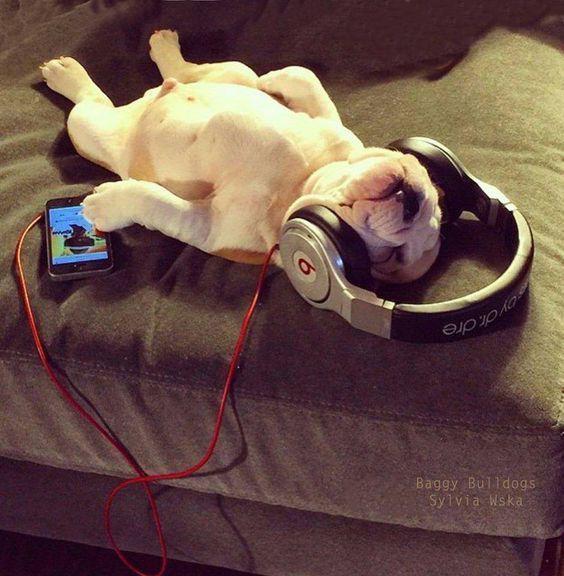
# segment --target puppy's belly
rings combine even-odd
[[[162,90],[154,89],[145,94],[145,108],[132,127],[127,147],[129,156],[127,172],[124,176],[158,183],[179,196],[188,200],[204,199],[212,193],[218,174],[226,168],[237,171],[246,169],[239,160],[240,145],[229,140],[221,145],[222,153],[211,154],[216,138],[200,137],[208,123],[216,114],[223,112],[246,113],[256,121],[274,129],[281,137],[290,141],[303,155],[311,172],[329,162],[347,157],[351,149],[362,144],[354,135],[338,124],[322,119],[313,119],[305,114],[291,111],[268,95],[255,89],[233,85],[224,85],[199,82],[187,85],[179,85],[172,91],[163,95]],[[216,136],[221,140],[222,136],[221,130]],[[276,168],[275,164],[270,163],[271,170]]]
[[[270,125],[285,126],[294,119],[295,114],[266,94],[254,89],[233,85],[223,85],[199,82],[187,85],[179,85],[172,91],[164,95],[157,89],[150,90],[145,97],[147,101],[145,109],[132,128],[128,144],[129,159],[127,177],[157,182],[185,198],[203,198],[208,191],[203,183],[210,181],[209,166],[206,160],[209,151],[195,145],[201,132],[212,117],[218,113],[231,111],[239,113],[244,112]]]
[[[188,109],[184,112],[157,102],[149,105],[132,131],[129,142],[128,176],[136,179],[157,182],[174,192],[187,198],[202,198],[209,190],[197,158],[190,154],[192,146],[196,141],[199,133],[206,124],[210,116],[209,111]]]

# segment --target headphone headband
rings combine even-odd
[[[445,192],[445,202],[448,222],[453,221],[464,211],[472,212],[486,225],[499,231],[514,256],[507,269],[491,284],[477,291],[459,298],[432,304],[404,304],[382,299],[358,284],[358,256],[354,267],[356,276],[350,273],[350,258],[335,239],[333,223],[336,217],[340,224],[345,224],[335,213],[324,207],[309,207],[291,215],[283,229],[280,247],[283,265],[293,285],[306,300],[317,307],[336,311],[355,327],[382,337],[417,342],[434,342],[451,341],[483,333],[514,308],[527,289],[534,251],[532,232],[525,218],[510,201],[495,187],[472,176],[453,153],[440,143],[430,139],[417,137],[395,141],[388,147],[416,156],[427,169],[431,177]]]

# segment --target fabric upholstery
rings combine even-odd
[[[536,253],[529,292],[520,308],[491,334],[452,344],[414,344],[386,341],[354,330],[337,316],[311,308],[294,292],[283,272],[273,267],[244,353],[218,451],[205,473],[173,485],[195,492],[306,512],[420,529],[538,539],[561,535],[564,526],[562,420],[562,218],[556,202],[562,185],[564,81],[561,20],[520,28],[556,8],[557,3],[521,1],[510,11],[482,2],[462,2],[455,13],[438,0],[423,14],[415,3],[334,3],[325,11],[314,10],[316,2],[175,2],[1,1],[0,88],[0,211],[2,222],[0,293],[3,309],[0,336],[0,456],[64,469],[122,477],[130,472],[78,417],[68,411],[41,371],[18,299],[12,261],[17,235],[49,198],[86,193],[96,184],[118,178],[76,155],[63,124],[72,105],[41,83],[37,65],[61,54],[75,55],[118,106],[135,98],[160,81],[148,54],[147,37],[158,27],[178,27],[185,55],[198,61],[242,58],[261,73],[281,64],[308,64],[318,71],[346,123],[368,145],[382,145],[401,136],[427,135],[450,146],[476,175],[500,187],[528,217],[535,235]],[[116,271],[108,277],[61,284],[48,279],[42,231],[33,230],[23,252],[31,296],[49,354],[150,473],[185,468],[201,455],[207,442],[231,352],[259,270],[210,256],[157,233],[137,226],[115,233]],[[436,265],[426,277],[408,286],[383,288],[381,294],[399,302],[429,302],[455,297],[485,285],[498,275],[508,259],[494,234],[466,221],[449,232]],[[480,504],[431,505],[441,491],[418,489],[418,479],[457,480],[456,497],[478,496]],[[523,498],[521,506],[492,506],[491,494]],[[471,488],[469,478],[494,481],[497,490]],[[445,61],[462,59],[443,75]]]
[[[538,576],[544,545],[544,540],[444,533],[362,521],[320,513],[306,512],[282,506],[274,506],[189,490],[160,487],[155,492],[161,512],[166,519],[166,536],[171,558],[204,564],[222,566],[246,572],[276,576],[306,574],[314,576],[340,576],[344,574],[374,576],[385,574],[401,576],[443,576],[448,573],[463,576]],[[86,474],[23,462],[1,459],[0,468],[3,472],[3,494],[7,503],[0,518],[0,528],[12,530],[14,525],[24,533],[108,546],[103,534],[97,528],[101,521],[101,504],[118,479],[97,474]],[[115,537],[122,550],[158,554],[158,547],[141,490],[135,490],[114,508],[113,523]],[[154,573],[158,565],[156,560],[142,567]],[[32,507],[34,514],[25,514]]]

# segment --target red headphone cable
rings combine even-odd
[[[61,384],[51,366],[39,333],[29,296],[21,259],[21,252],[24,240],[31,229],[42,220],[43,214],[39,213],[20,234],[15,251],[15,266],[20,294],[33,339],[43,367],[65,401],[96,429],[122,456],[127,463],[138,476],[124,481],[115,487],[106,500],[104,511],[104,524],[110,544],[124,565],[139,576],[163,576],[166,570],[168,561],[166,543],[156,502],[150,488],[150,482],[185,478],[199,470],[209,461],[217,444],[231,385],[235,375],[239,358],[243,348],[252,317],[258,303],[260,293],[264,284],[269,263],[278,245],[271,248],[264,262],[251,303],[247,309],[233,353],[224,385],[212,436],[206,452],[198,462],[187,469],[172,473],[147,475],[129,453],[122,443],[97,422],[73,397],[65,387]],[[161,552],[161,565],[157,573],[149,574],[140,570],[129,562],[116,543],[111,530],[111,509],[115,498],[123,489],[134,484],[142,484],[149,502]]]

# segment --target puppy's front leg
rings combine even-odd
[[[278,70],[276,70],[259,77],[257,85],[258,89],[283,100],[287,107],[296,112],[304,112],[313,118],[320,117],[342,123],[336,107],[317,76],[309,69],[299,66],[291,66]]]
[[[211,202],[206,200],[190,201],[182,199],[156,183],[129,179],[129,180],[105,183],[95,188],[95,193],[86,197],[83,203],[84,209],[82,214],[100,230],[108,232],[137,223],[151,229],[156,229],[167,235],[206,251],[211,227]]]

